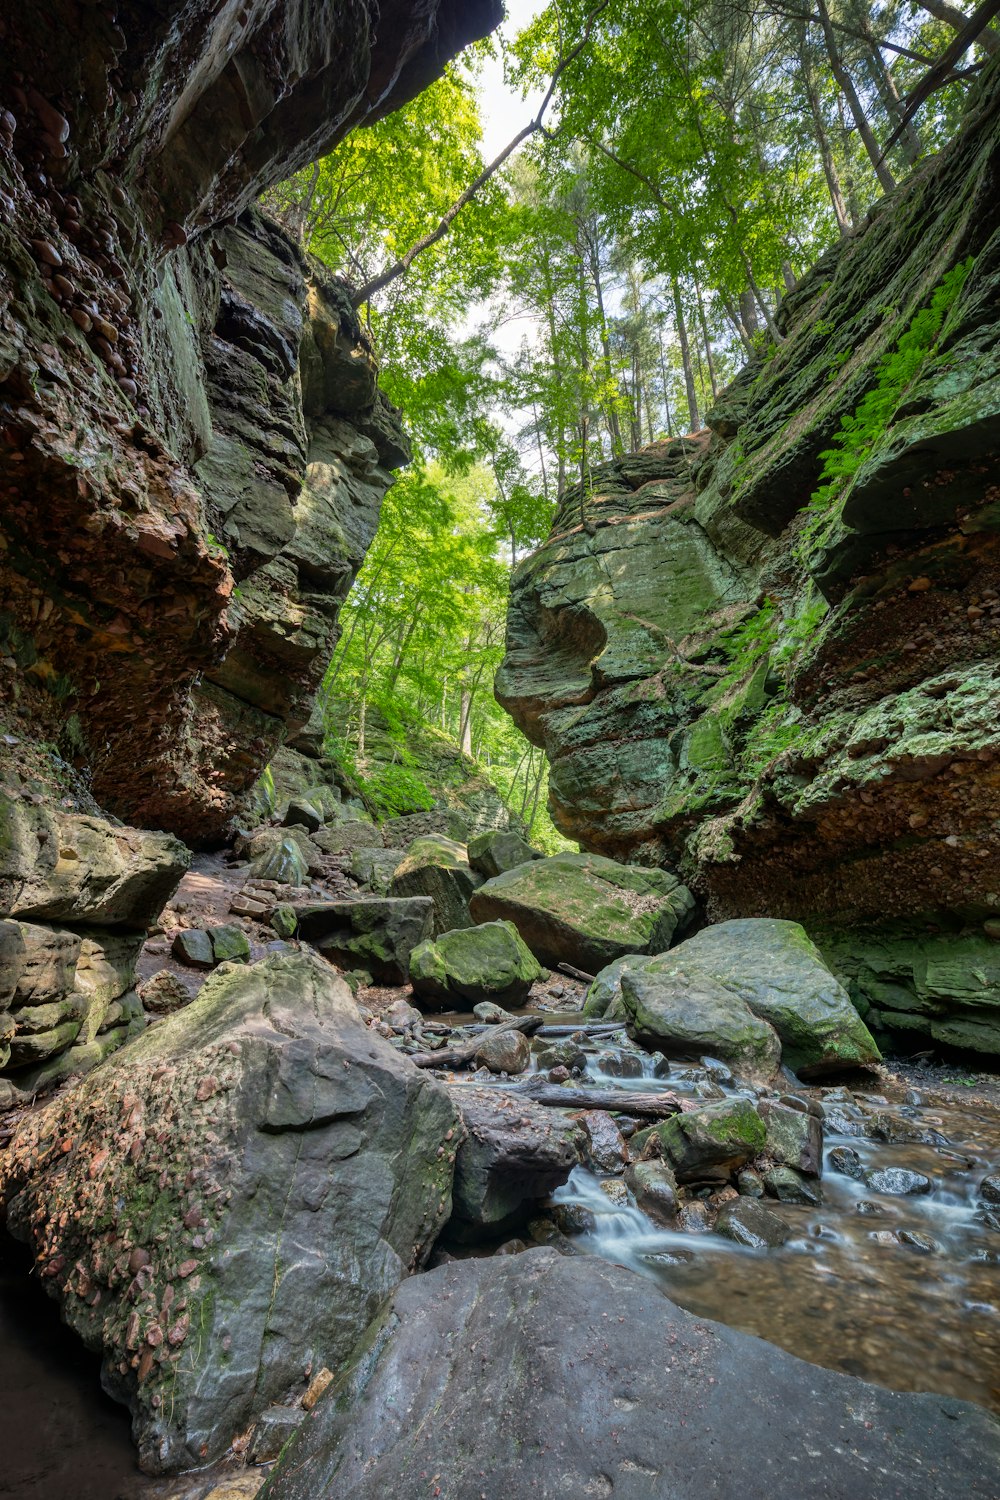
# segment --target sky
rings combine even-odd
[[[532,117],[541,99],[541,90],[524,99],[504,83],[502,58],[498,55],[487,63],[483,69],[480,86],[480,101],[484,133],[483,154],[487,161],[492,160],[507,143]],[[507,18],[495,35],[510,41],[544,8],[544,0],[506,0]]]

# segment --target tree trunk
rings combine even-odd
[[[700,325],[704,343],[706,359],[713,399],[718,400],[718,387],[714,365],[712,357],[711,344],[701,289],[697,278],[693,278],[696,294]]]
[[[662,325],[658,329],[659,342],[660,368],[667,434],[670,439],[674,436],[669,396],[669,392],[663,340]]]
[[[695,383],[686,323],[685,321],[678,280],[675,276],[671,281],[677,334],[680,345],[691,431],[698,431],[701,425],[696,393]]]
[[[471,758],[472,754],[472,743],[471,720],[473,696],[468,687],[464,683],[461,689],[460,708],[460,750]]]
[[[799,58],[801,74],[806,91],[813,123],[813,128],[820,154],[825,178],[839,231],[842,237],[846,237],[852,228],[838,174],[831,144],[822,113],[820,100],[812,70],[806,37],[806,29],[803,23],[799,28]]]
[[[912,121],[904,120],[904,107],[891,72],[884,61],[878,41],[865,17],[862,21],[862,28],[867,41],[875,87],[893,128],[902,125],[902,131],[898,143],[908,166],[914,166],[922,154],[923,148],[922,141]]]
[[[823,30],[832,71],[847,102],[877,178],[885,193],[895,188],[895,178],[885,161],[870,125],[859,97],[839,49],[836,36],[832,25],[826,0],[816,0],[819,17]]]
[[[961,32],[970,18],[957,7],[950,4],[943,0],[915,0],[920,8],[948,25],[957,32]],[[978,45],[990,56],[1000,52],[1000,38],[991,29],[985,28],[976,39]]]

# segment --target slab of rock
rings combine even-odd
[[[0,915],[143,930],[154,920],[177,887],[191,860],[188,848],[172,835],[117,825],[98,817],[57,811],[0,793]]]
[[[427,811],[408,814],[388,820],[382,825],[387,844],[391,842],[406,848],[418,838],[438,836],[465,845],[469,834],[469,826],[465,817],[455,809],[432,809]]]
[[[414,840],[392,877],[389,892],[394,896],[429,896],[434,904],[434,935],[472,926],[474,921],[470,914],[470,899],[483,878],[469,867],[465,845],[439,835],[427,835]],[[476,921],[487,920],[477,916]]]
[[[317,831],[325,822],[324,814],[304,796],[295,796],[290,799],[281,822],[286,826],[302,826],[310,833]]]
[[[412,953],[410,960],[410,982],[420,1000],[456,1009],[461,1001],[476,1004],[488,1001],[517,1006],[523,1004],[533,984],[542,977],[543,970],[512,923],[499,921],[468,928],[460,928],[425,941]]]
[[[541,858],[541,854],[517,834],[512,831],[490,830],[474,837],[468,841],[468,857],[471,867],[487,879],[491,879],[522,864]]]
[[[759,1200],[748,1196],[741,1196],[724,1204],[720,1210],[715,1223],[716,1232],[737,1243],[752,1249],[775,1248],[781,1245],[790,1237],[791,1231],[778,1215],[764,1206]]]
[[[734,1009],[741,1014],[746,1007],[780,1037],[783,1063],[806,1078],[848,1068],[878,1063],[880,1052],[845,991],[827,967],[803,928],[795,922],[765,918],[732,920],[707,927],[672,950],[671,961],[692,986],[704,986],[716,998],[724,991],[732,996]],[[725,1056],[715,1044],[710,1049]]]
[[[199,928],[180,929],[172,939],[171,950],[172,956],[187,966],[200,969],[209,970],[215,966],[216,960],[211,938],[208,930]]]
[[[567,1180],[573,1167],[580,1162],[585,1139],[582,1126],[558,1112],[493,1088],[484,1089],[462,1086],[451,1091],[467,1133],[457,1155],[454,1183],[453,1216],[447,1230],[457,1238],[470,1242],[498,1236],[529,1219],[541,1200]]]
[[[430,933],[433,923],[433,903],[428,897],[389,898],[298,904],[294,906],[300,937],[316,945],[327,959],[343,968],[364,968],[379,982],[401,985],[407,981],[411,953]]]
[[[564,961],[593,973],[627,953],[657,953],[666,949],[693,909],[693,898],[670,871],[622,865],[598,855],[564,853],[523,864],[488,881],[472,898],[469,908],[476,922],[501,919],[512,921],[531,950],[542,963],[554,968]]]
[[[1000,1452],[1000,1423],[981,1407],[949,1398],[895,1393],[810,1365],[745,1333],[687,1314],[636,1273],[592,1256],[566,1257],[546,1248],[515,1255],[454,1261],[400,1286],[354,1370],[304,1423],[262,1491],[262,1500],[370,1500],[421,1495],[429,1474],[446,1500],[539,1496],[608,1497],[624,1500],[701,1500],[710,1492],[724,1500],[884,1500],[897,1493],[927,1500],[994,1500]]]
[[[782,1046],[774,1029],[720,983],[671,953],[652,958],[640,968],[623,961],[620,977],[621,1006],[630,1036],[646,1047],[697,1056],[708,1050],[729,1062],[745,1077],[771,1079],[779,1068]]]
[[[210,976],[196,1001],[148,1032],[67,1093],[22,1121],[0,1165],[0,1192],[10,1230],[31,1246],[41,1284],[60,1303],[63,1321],[103,1356],[104,1386],[130,1406],[142,1466],[154,1473],[192,1467],[218,1456],[268,1406],[300,1390],[304,1369],[340,1366],[395,1283],[422,1263],[449,1211],[452,1163],[441,1147],[461,1129],[448,1093],[363,1025],[347,987],[319,959],[301,954]]]
[[[378,849],[384,847],[384,838],[381,830],[370,821],[354,818],[335,825],[325,827],[317,831],[313,838],[315,844],[324,854],[333,855],[360,849]]]

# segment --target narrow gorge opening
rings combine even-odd
[[[1000,572],[999,7],[836,0],[462,0],[68,5],[42,11],[0,10],[0,1174],[5,1492],[25,1500],[285,1500],[603,1496],[934,1497],[1000,1494]]]

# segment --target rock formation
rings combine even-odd
[[[409,450],[397,416],[377,389],[377,366],[344,288],[251,206],[262,190],[413,96],[465,45],[499,21],[499,0],[292,4],[274,0],[250,8],[199,1],[148,8],[129,1],[113,8],[16,8],[0,19],[0,664],[0,781],[17,819],[35,796],[51,797],[91,823],[89,838],[140,849],[145,841],[103,814],[196,843],[220,842],[276,747],[308,725],[314,690],[335,642],[337,611],[376,528],[382,496]],[[121,1037],[132,970],[122,940],[107,954],[99,901],[79,900],[72,914],[118,974],[99,1013],[82,1002],[69,957],[49,988],[36,981],[17,1025],[24,1039],[10,1059],[25,1066],[108,1029]],[[0,919],[26,914],[8,895],[32,876],[30,848],[4,843]],[[141,933],[158,908],[125,902],[114,926]],[[39,744],[59,755],[39,781],[26,762]],[[169,839],[159,847],[180,878],[184,851]],[[2,1050],[12,1041],[10,1013],[5,1013]]]
[[[586,848],[620,859],[676,866],[705,902],[709,919],[765,915],[803,921],[815,937],[851,931],[855,982],[867,965],[858,928],[870,927],[880,993],[856,981],[857,997],[894,1017],[884,943],[894,943],[893,979],[916,966],[896,995],[908,1031],[1000,1052],[996,974],[972,994],[938,962],[936,989],[913,945],[970,944],[968,964],[1000,926],[1000,669],[1000,301],[998,297],[1000,68],[983,75],[957,139],[873,209],[860,231],[828,252],[786,298],[778,316],[782,339],[745,369],[708,416],[710,431],[656,446],[594,470],[591,490],[566,493],[549,539],[516,573],[497,695],[529,737],[549,754],[552,816]],[[896,408],[887,425],[870,420],[872,391]],[[831,482],[831,448],[848,477]],[[836,438],[846,417],[853,434]]]
[[[0,22],[0,469],[0,643],[40,737],[57,740],[91,771],[97,801],[120,816],[197,840],[217,839],[285,733],[308,720],[310,691],[329,656],[337,607],[374,529],[389,469],[406,458],[406,440],[376,389],[376,366],[345,294],[248,206],[262,190],[418,92],[459,48],[499,20],[497,0],[295,6],[276,0],[248,10],[199,1],[193,7],[120,5],[106,14],[21,11]]]

